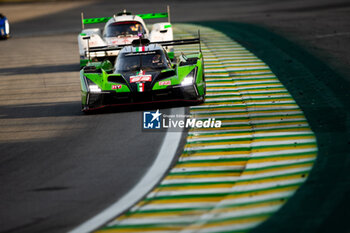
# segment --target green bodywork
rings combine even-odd
[[[105,23],[109,21],[112,17],[102,17],[98,18],[91,18],[83,19],[83,24],[90,24]],[[164,12],[165,13],[155,13],[141,14],[137,14],[137,16],[141,17],[143,19],[149,19],[162,18],[166,18],[168,17],[168,13]]]
[[[172,60],[176,57],[175,56],[174,52],[169,52],[167,53],[169,58]]]
[[[80,68],[82,68],[86,66],[88,64],[89,60],[87,59],[80,59]]]
[[[164,12],[165,13],[157,13],[141,14],[136,15],[140,17],[143,19],[147,19],[162,18],[166,18],[168,17],[168,13]]]
[[[82,105],[86,105],[88,103],[86,101],[89,90],[87,79],[91,81],[101,89],[101,93],[106,92],[126,93],[131,91],[130,84],[126,79],[126,83],[110,82],[108,81],[108,77],[115,76],[122,76],[121,74],[117,74],[113,73],[113,64],[107,60],[102,62],[88,62],[86,68],[93,68],[97,72],[85,72],[85,69],[81,69],[80,74]],[[194,83],[198,92],[198,97],[204,97],[205,93],[205,83],[204,76],[203,57],[201,51],[200,53],[187,56],[187,59],[197,58],[196,64],[184,65],[179,62],[176,64],[172,64],[173,68],[169,69],[162,70],[161,72],[175,71],[176,75],[163,79],[154,83],[152,91],[162,90],[168,88],[172,88],[169,86],[181,86],[181,83],[187,75],[189,75],[196,68],[195,79]],[[160,82],[165,82],[170,81],[171,85],[160,85]],[[112,85],[118,85],[118,89],[112,89]]]
[[[113,17],[102,17],[98,18],[93,18],[83,19],[83,24],[90,24],[105,23],[109,21],[107,20],[109,20]]]

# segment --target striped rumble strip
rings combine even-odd
[[[204,56],[207,91],[205,104],[190,107],[190,113],[193,118],[202,119],[214,118],[222,122],[221,128],[193,128],[189,130],[185,147],[177,162],[157,187],[126,213],[115,218],[96,232],[179,232],[183,233],[198,232],[202,233],[223,232],[247,232],[267,219],[282,207],[307,178],[317,155],[317,145],[315,137],[308,124],[303,113],[287,90],[266,64],[247,49],[218,31],[195,25],[177,24],[174,28],[177,38],[188,38],[194,36],[189,32],[201,31],[202,51]],[[198,46],[186,45],[176,49],[177,55],[181,51],[185,53],[194,53],[198,51]]]

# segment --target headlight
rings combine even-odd
[[[182,86],[192,85],[194,83],[195,77],[196,69],[193,69],[183,80],[181,83]]]
[[[100,93],[101,91],[101,89],[96,85],[89,85],[89,89],[91,93]]]
[[[98,85],[97,85],[92,81],[88,78],[85,77],[88,85],[89,91],[91,93],[100,93],[101,91],[101,90]]]

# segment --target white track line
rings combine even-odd
[[[182,135],[182,132],[167,132],[164,139],[159,152],[153,164],[142,179],[126,194],[116,202],[103,211],[87,221],[67,233],[82,233],[91,232],[102,226],[107,222],[118,215],[122,213],[129,208],[135,204],[149,192],[152,190],[155,185],[159,183],[160,180],[168,169],[174,157]],[[171,109],[171,115],[184,115],[185,111],[183,107],[181,108],[175,108]]]

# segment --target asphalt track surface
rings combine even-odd
[[[13,38],[7,41],[0,41],[0,81],[1,85],[0,122],[1,126],[0,139],[0,180],[1,184],[0,201],[0,232],[65,232],[93,216],[120,198],[137,183],[151,165],[156,156],[162,141],[164,133],[145,133],[141,131],[141,112],[145,109],[153,109],[159,106],[147,106],[106,111],[98,114],[85,115],[80,112],[80,100],[78,72],[78,52],[76,36],[80,29],[80,12],[83,11],[87,17],[96,17],[110,15],[123,8],[129,9],[135,12],[148,12],[161,11],[165,8],[156,1],[131,3],[127,1],[100,1],[77,4],[75,7],[18,21],[10,25]],[[259,24],[295,41],[333,67],[349,80],[349,45],[350,3],[346,1],[291,1],[287,2],[271,1],[170,1],[173,22],[224,20],[232,20]],[[11,8],[17,8],[23,5],[1,5],[1,11]],[[37,3],[31,3],[32,10],[36,9]],[[23,8],[23,14],[28,13],[28,8]],[[55,8],[55,3],[50,3],[49,7]],[[166,114],[170,109],[162,109]]]

